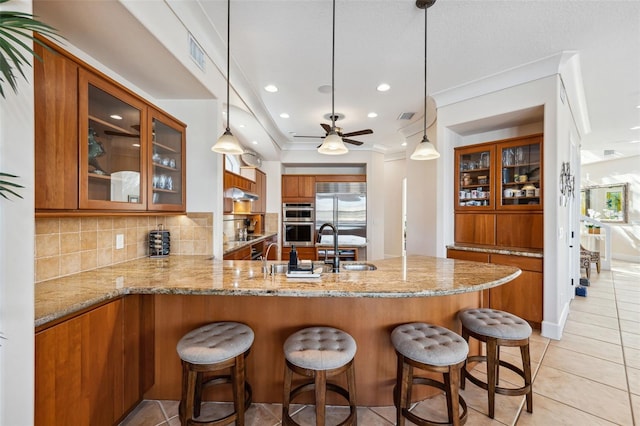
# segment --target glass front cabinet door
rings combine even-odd
[[[185,126],[173,119],[158,111],[150,109],[149,116],[149,127],[151,131],[151,152],[150,171],[148,181],[149,210],[176,211],[184,211],[185,207],[184,179],[185,161]]]
[[[535,210],[542,209],[542,135],[537,135],[503,143],[498,145],[497,153],[500,169],[498,208],[503,209],[522,209]]]
[[[475,146],[463,148],[456,148],[455,153],[456,186],[455,205],[455,210],[486,210],[494,208],[494,197],[492,197],[493,178],[492,173],[492,163],[495,151],[494,146]]]
[[[80,69],[79,78],[80,162],[79,166],[80,176],[80,208],[89,209],[146,210],[146,195],[143,185],[143,178],[146,174],[146,144],[143,139],[144,131],[141,127],[146,121],[146,105],[138,99],[127,92],[93,74]]]

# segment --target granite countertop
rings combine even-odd
[[[424,256],[412,256],[372,261],[379,269],[372,271],[348,271],[343,269],[339,274],[323,273],[320,278],[287,278],[285,274],[263,275],[261,261],[212,260],[209,256],[187,256],[174,255],[164,258],[144,258],[35,284],[35,327],[39,326],[98,304],[128,294],[242,295],[302,297],[370,297],[374,298],[425,297],[466,293],[493,287],[509,282],[521,273],[518,268],[507,266]],[[267,264],[284,262],[270,260]]]
[[[244,241],[229,241],[223,244],[223,254],[227,254],[240,248],[254,244],[271,237],[277,235],[276,233],[267,233],[263,234],[249,234],[252,239]]]
[[[543,258],[543,251],[529,248],[494,247],[470,244],[454,244],[445,246],[448,249],[452,249],[456,250],[486,253],[518,256],[538,258]]]

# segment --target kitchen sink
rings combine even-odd
[[[282,263],[280,264],[270,264],[270,270],[271,274],[284,274],[288,272],[288,263]],[[332,272],[332,265],[320,263],[313,263],[313,268],[316,273],[320,267],[322,269],[321,273]]]
[[[349,271],[370,271],[377,270],[377,267],[375,265],[368,263],[342,263],[339,268]]]

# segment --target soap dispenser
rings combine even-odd
[[[289,255],[289,270],[296,270],[298,266],[298,259],[297,252],[295,246],[292,246]]]

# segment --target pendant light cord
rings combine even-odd
[[[424,126],[424,133],[423,135],[426,139],[427,123],[427,13],[428,7],[425,6],[424,11],[425,9],[425,43],[424,50],[425,48],[424,63],[424,118],[423,116],[424,123],[423,128]]]
[[[229,124],[230,120],[229,109],[229,104],[230,94],[229,96],[230,88],[230,83],[229,79],[230,73],[230,0],[228,0],[228,5],[227,28],[227,106],[226,111],[227,109],[227,116],[226,131],[230,133],[230,128]]]
[[[335,122],[334,101],[335,96],[334,91],[335,91],[334,84],[335,76],[334,78],[335,70],[335,0],[333,0],[332,28],[332,80],[331,84],[332,90],[332,113],[331,117],[332,121],[332,131],[335,131]]]

